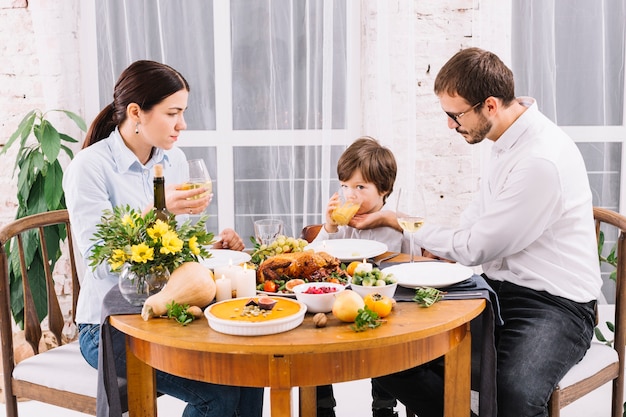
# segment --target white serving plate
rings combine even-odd
[[[305,250],[312,249],[318,252],[325,252],[343,261],[352,261],[361,260],[374,257],[387,252],[387,245],[378,241],[362,239],[335,239],[312,243],[304,248]]]
[[[210,327],[214,330],[218,332],[231,335],[248,336],[255,336],[275,334],[291,330],[299,326],[303,321],[307,308],[305,304],[293,299],[281,297],[269,297],[278,300],[280,298],[286,302],[295,303],[299,305],[299,310],[294,314],[288,316],[261,322],[252,322],[238,321],[219,318],[212,314],[211,309],[217,305],[232,302],[237,299],[225,300],[211,305],[205,309],[204,313]],[[249,296],[244,298],[249,301]]]
[[[221,266],[226,266],[232,263],[232,265],[238,265],[247,262],[251,259],[251,255],[245,252],[229,250],[230,249],[210,249],[209,252],[213,255],[209,258],[205,258],[198,260],[201,264],[211,269]]]
[[[455,284],[471,277],[474,273],[472,269],[466,266],[457,263],[437,262],[426,262],[403,263],[391,266],[382,270],[383,272],[392,274],[397,281],[398,285],[408,288],[427,287],[433,287],[437,288],[446,287]]]

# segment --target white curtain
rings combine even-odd
[[[594,196],[594,205],[619,210],[621,184],[625,165],[622,156],[626,137],[606,138],[604,127],[626,126],[624,119],[626,32],[626,6],[623,0],[548,0],[542,1],[514,0],[512,14],[512,53],[513,69],[516,79],[516,94],[536,97],[540,110],[560,126],[582,126],[587,128],[585,135],[578,138],[578,145],[585,159]]]
[[[624,62],[626,31],[626,6],[623,0],[545,0],[539,1],[513,0],[512,33],[513,67],[516,79],[517,94],[531,94],[536,98],[542,111],[560,126],[607,126],[624,124]]]
[[[304,225],[321,222],[323,209],[333,189],[337,156],[353,138],[347,132],[347,7],[344,1],[316,0],[301,1],[283,0],[235,0],[215,2],[203,0],[135,0],[126,2],[105,0],[96,2],[99,78],[102,106],[111,101],[110,93],[119,74],[128,64],[138,59],[154,59],[168,64],[179,70],[192,86],[186,118],[189,130],[207,132],[189,141],[188,154],[201,153],[207,160],[212,177],[218,179],[209,213],[220,216],[219,227],[234,227],[245,239],[252,234],[252,221],[266,216],[285,220],[287,233],[297,236]]]

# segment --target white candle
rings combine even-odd
[[[356,268],[355,269],[355,273],[358,272],[371,272],[373,268],[373,265],[369,263],[366,262],[366,259],[363,259],[363,262],[358,264]]]
[[[245,263],[243,268],[239,271],[237,285],[237,297],[252,297],[256,295],[256,271],[253,269],[249,269]]]
[[[222,276],[225,278],[230,280],[231,284],[231,291],[236,293],[237,289],[237,285],[239,278],[239,274],[242,269],[242,267],[238,265],[233,265],[230,259],[229,265],[219,266],[215,267],[214,272],[214,276]]]
[[[232,259],[229,259],[229,263],[228,265],[224,265],[216,266],[214,269],[214,276],[219,277],[223,276],[226,278],[231,278],[233,268]]]
[[[232,298],[232,291],[231,280],[222,275],[220,279],[216,280],[216,298],[218,302]]]

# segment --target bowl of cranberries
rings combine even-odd
[[[345,286],[341,284],[324,282],[311,282],[295,286],[292,290],[295,294],[297,300],[307,305],[307,312],[312,313],[327,313],[332,311],[334,301],[337,294],[345,289]]]

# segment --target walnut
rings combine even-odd
[[[326,326],[327,322],[327,318],[326,314],[322,313],[318,313],[314,315],[313,320],[314,323],[316,327],[321,328]]]

